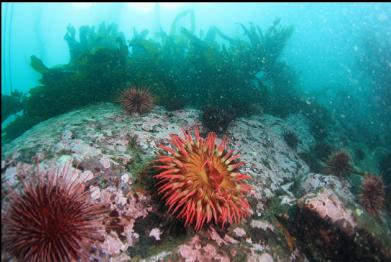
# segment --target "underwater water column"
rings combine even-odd
[[[44,30],[42,30],[42,21],[41,17],[43,16],[42,7],[43,6],[38,6],[37,8],[36,15],[34,18],[33,25],[34,23],[34,32],[37,39],[38,49],[38,56],[39,56],[41,60],[46,61],[46,50],[47,48],[45,44],[43,33]]]
[[[11,48],[12,44],[11,39],[12,39],[11,35],[12,31],[11,32],[14,11],[13,9],[13,5],[6,3],[2,3],[2,45],[1,43],[2,49],[2,78],[1,83],[2,87],[2,93],[11,93],[13,87],[12,83],[11,66]]]
[[[37,84],[40,76],[30,67],[30,59],[31,55],[35,55],[39,56],[47,50],[42,44],[46,42],[43,39],[45,32],[38,34],[39,29],[35,28],[40,22],[40,4],[10,3],[2,3],[2,84],[2,94],[9,94],[16,90],[26,92],[36,84]]]
[[[155,34],[158,34],[160,31],[161,27],[160,16],[161,16],[160,14],[161,12],[159,3],[155,3],[154,10],[154,26]]]

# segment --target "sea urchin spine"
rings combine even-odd
[[[342,176],[347,175],[352,172],[355,172],[350,162],[351,160],[351,155],[344,151],[340,151],[333,154],[327,161],[325,170],[324,170],[326,174],[332,174],[338,176]]]
[[[161,172],[156,175],[158,191],[162,196],[169,208],[169,212],[184,220],[186,225],[194,224],[196,232],[202,228],[205,223],[211,222],[213,217],[214,222],[223,226],[227,223],[239,223],[241,219],[249,215],[251,212],[250,206],[244,195],[253,188],[244,181],[252,177],[241,173],[237,170],[245,163],[239,161],[239,154],[234,154],[234,150],[226,150],[227,140],[225,137],[218,146],[216,143],[216,134],[212,132],[208,134],[206,139],[200,137],[198,127],[195,130],[195,139],[190,135],[188,131],[183,130],[184,140],[174,133],[170,135],[170,146],[161,145],[160,148],[165,151],[156,161],[162,164],[155,167]]]
[[[378,216],[380,210],[384,207],[385,201],[385,187],[383,181],[381,177],[372,175],[367,172],[364,176],[361,187],[360,202],[370,215],[374,216]]]
[[[138,113],[139,114],[145,113],[149,111],[153,108],[154,104],[154,100],[148,89],[144,88],[137,88],[133,87],[131,88],[125,89],[121,94],[119,101],[124,109],[126,111],[130,114]]]
[[[295,149],[296,149],[299,143],[300,142],[298,137],[296,133],[292,131],[288,130],[287,130],[283,132],[283,137],[286,143],[290,148]]]
[[[3,218],[4,229],[2,239],[3,248],[19,261],[75,261],[79,259],[88,260],[91,245],[98,240],[102,240],[101,231],[103,227],[102,218],[106,208],[90,201],[89,192],[84,190],[84,184],[80,183],[69,175],[69,166],[67,165],[60,170],[52,169],[46,172],[38,172],[24,184],[21,193],[11,190],[8,196],[9,202]]]

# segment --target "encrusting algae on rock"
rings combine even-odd
[[[25,134],[4,147],[2,168],[4,179],[17,187],[22,180],[13,174],[25,168],[32,170],[31,158],[39,154],[44,166],[60,165],[66,160],[73,160],[72,168],[82,177],[88,177],[92,183],[89,189],[92,201],[110,206],[105,224],[104,241],[91,249],[90,259],[121,261],[138,260],[155,261],[164,259],[174,261],[192,261],[185,254],[195,254],[206,261],[211,257],[234,261],[258,261],[267,255],[275,260],[288,261],[291,257],[300,261],[311,256],[315,245],[309,250],[302,248],[309,241],[322,239],[320,232],[330,232],[324,235],[331,239],[334,232],[325,227],[318,232],[315,227],[307,227],[312,233],[302,241],[299,236],[304,232],[299,219],[292,222],[293,227],[281,220],[281,216],[295,217],[286,211],[288,207],[296,207],[302,193],[296,191],[290,186],[298,173],[304,174],[299,187],[309,185],[304,194],[316,193],[320,187],[328,187],[336,193],[336,197],[345,198],[354,204],[356,200],[351,192],[348,180],[332,175],[312,174],[305,162],[300,159],[298,152],[309,149],[315,142],[308,130],[307,122],[300,115],[292,116],[285,120],[268,115],[237,119],[227,130],[227,138],[220,139],[211,133],[204,138],[193,128],[198,125],[201,134],[206,131],[199,121],[200,111],[190,109],[168,112],[158,106],[146,114],[126,115],[120,106],[106,103],[89,107],[63,115],[41,123]],[[154,180],[162,183],[152,188],[141,185],[138,181],[147,178],[154,181],[153,176],[167,171],[181,169],[182,165],[192,172],[178,172],[171,175],[191,176],[192,185],[203,182],[205,197],[220,189],[222,196],[227,198],[232,194],[231,203],[235,203],[232,196],[239,197],[249,205],[235,216],[235,208],[227,207],[226,201],[216,199],[221,209],[226,208],[226,214],[220,213],[214,202],[216,221],[210,205],[211,215],[208,223],[207,207],[201,211],[197,229],[197,199],[193,201],[195,210],[178,219],[174,216],[166,215],[165,206],[153,196],[166,185],[182,182],[178,177],[171,182],[170,178]],[[282,139],[280,133],[285,129],[300,130],[300,144],[296,150],[291,149]],[[177,208],[182,198],[173,203],[170,211],[177,209],[175,215],[183,211],[185,204]],[[344,210],[350,214],[351,206],[336,205],[336,214]],[[202,173],[201,181],[196,180],[195,169]],[[154,159],[153,166],[170,166],[162,169],[150,167],[150,161]],[[357,226],[353,228],[354,234],[363,227],[357,220]],[[170,190],[175,193],[179,188],[168,187],[161,196]],[[237,185],[246,185],[243,191],[235,191]],[[334,249],[322,244],[321,251]],[[309,209],[298,209],[310,216]],[[199,191],[188,198],[202,196]],[[269,205],[271,199],[276,199],[274,207]],[[239,181],[230,177],[234,172],[237,177]],[[388,258],[380,252],[379,258]],[[174,194],[163,199],[167,202]],[[152,168],[145,172],[141,167]],[[176,135],[185,128],[183,135]],[[276,223],[276,216],[283,227]],[[240,157],[236,154],[235,150],[240,151]],[[357,250],[363,250],[356,243]],[[191,242],[196,236],[199,240]],[[188,226],[184,227],[187,218]],[[159,158],[166,160],[162,163]]]

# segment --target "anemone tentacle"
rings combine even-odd
[[[222,226],[226,224],[239,223],[241,219],[248,216],[251,212],[250,205],[244,196],[253,188],[245,181],[251,179],[250,175],[243,174],[238,169],[246,163],[239,160],[240,155],[231,150],[227,150],[228,140],[225,136],[218,145],[216,142],[217,138],[216,133],[210,132],[205,139],[200,136],[198,128],[195,128],[195,136],[193,137],[188,130],[182,130],[183,138],[175,134],[171,134],[169,140],[169,146],[163,145],[158,146],[163,152],[157,159],[155,168],[160,172],[154,176],[157,180],[158,192],[164,199],[170,213],[184,220],[186,226],[193,225],[198,232],[206,223],[213,222]]]

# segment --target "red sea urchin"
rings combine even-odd
[[[131,114],[138,113],[140,114],[145,113],[149,111],[153,108],[154,104],[154,100],[152,96],[148,90],[144,88],[137,88],[133,87],[131,88],[125,89],[121,94],[119,101],[124,109],[126,111]]]
[[[66,165],[62,170],[52,169],[46,172],[37,172],[28,182],[24,183],[21,194],[11,190],[8,196],[9,200],[8,207],[4,213],[3,222],[2,247],[19,261],[75,261],[79,259],[88,260],[90,248],[95,241],[102,240],[101,231],[104,227],[102,221],[103,215],[106,210],[104,206],[90,202],[89,192],[84,190],[84,185],[70,176],[68,171],[69,165]]]
[[[159,194],[162,194],[169,209],[168,211],[185,220],[185,225],[194,224],[196,232],[202,228],[205,223],[211,222],[212,218],[216,224],[220,224],[223,227],[225,223],[239,223],[242,218],[248,216],[251,212],[250,206],[244,195],[253,188],[244,181],[252,177],[239,173],[239,167],[245,163],[238,161],[239,155],[234,153],[234,150],[226,150],[227,138],[223,139],[219,145],[215,145],[216,134],[212,132],[208,134],[206,139],[201,138],[197,127],[195,130],[195,139],[190,135],[188,131],[183,130],[184,140],[175,134],[170,134],[170,141],[171,147],[162,145],[159,147],[165,151],[156,161],[163,164],[155,167],[161,172],[154,177],[158,180],[157,184]]]
[[[378,216],[380,210],[384,207],[385,201],[385,187],[383,181],[381,177],[372,175],[368,173],[366,173],[362,183],[361,187],[360,202],[370,215],[374,216]]]
[[[350,162],[351,161],[351,157],[347,152],[341,151],[333,154],[328,160],[326,164],[325,173],[330,174],[336,175],[337,176],[341,176],[349,174],[349,173],[354,171],[352,166]]]

